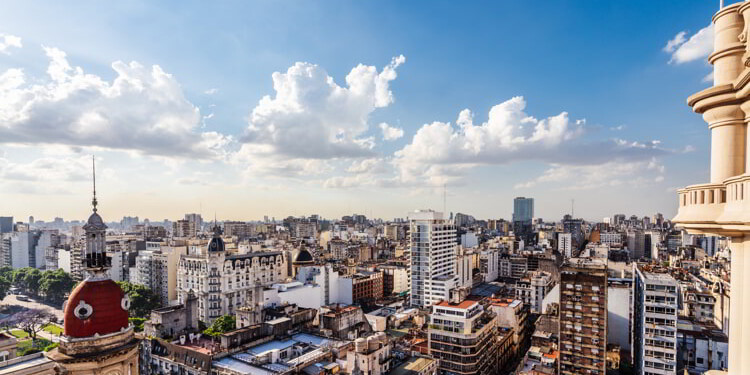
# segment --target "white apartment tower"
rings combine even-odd
[[[633,329],[632,334],[634,366],[637,374],[654,375],[667,375],[677,374],[677,341],[678,301],[678,283],[672,276],[666,273],[649,272],[634,264],[633,268],[634,272],[633,294],[634,298],[633,313]]]
[[[409,230],[409,240],[411,275],[411,306],[427,307],[442,300],[448,300],[450,290],[456,287],[459,278],[455,275],[457,246],[455,226],[448,220],[444,219],[442,213],[429,210],[419,210],[409,214],[410,225]]]
[[[567,258],[573,257],[572,250],[572,233],[559,233],[558,238],[558,251],[562,254]]]

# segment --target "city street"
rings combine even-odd
[[[27,308],[40,309],[46,309],[51,313],[55,315],[59,322],[62,322],[63,316],[63,312],[61,306],[56,308],[43,303],[32,301],[22,301],[18,300],[16,295],[8,294],[2,301],[3,305],[13,306],[13,305]]]

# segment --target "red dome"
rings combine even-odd
[[[128,317],[129,299],[125,298],[125,294],[117,284],[109,278],[104,280],[86,281],[79,284],[72,292],[68,299],[64,312],[64,335],[77,338],[93,336],[95,334],[103,335],[119,331],[129,325]]]

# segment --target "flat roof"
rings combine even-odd
[[[642,272],[645,278],[651,281],[671,282],[675,283],[676,281],[670,274],[666,273],[646,272]]]
[[[415,373],[419,373],[436,361],[433,359],[422,357],[411,357],[411,358],[391,371],[389,375],[405,375]]]
[[[466,299],[457,304],[446,301],[440,301],[439,303],[435,304],[435,306],[446,307],[462,309],[467,309],[479,303],[477,302],[479,301]]]
[[[296,345],[297,341],[290,339],[286,340],[275,340],[253,347],[248,350],[248,353],[258,356],[264,355],[271,351],[276,350],[282,350],[291,346]]]
[[[267,370],[263,368],[251,365],[243,361],[238,360],[231,357],[226,357],[212,363],[214,366],[231,370],[238,373],[256,375],[275,375],[276,372]]]
[[[522,302],[521,300],[515,299],[499,299],[493,298],[491,299],[490,300],[491,304],[497,306],[506,306],[515,307],[521,304]]]
[[[21,362],[14,363],[8,366],[4,367],[0,367],[0,374],[12,374],[36,367],[44,365],[48,363],[52,362],[52,360],[43,355],[35,355],[33,354],[25,357],[34,357],[27,360],[21,360],[22,357],[18,357],[10,360],[19,359]]]

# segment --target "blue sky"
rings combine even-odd
[[[593,220],[616,213],[673,215],[676,208],[675,187],[708,181],[709,134],[704,122],[685,105],[685,97],[710,85],[704,78],[711,70],[705,59],[712,38],[691,37],[708,26],[719,2],[701,1],[678,2],[395,2],[312,1],[202,2],[79,2],[72,5],[29,1],[4,3],[0,19],[0,76],[0,96],[7,105],[0,109],[0,192],[4,202],[1,214],[44,218],[85,216],[89,199],[87,155],[95,153],[99,161],[101,208],[112,219],[126,215],[172,220],[191,210],[232,220],[318,213],[331,218],[355,212],[387,218],[398,217],[415,208],[443,208],[443,186],[447,186],[447,209],[486,218],[510,217],[513,196],[535,196],[537,216],[554,221],[569,211],[571,198],[576,200],[576,214]]]

